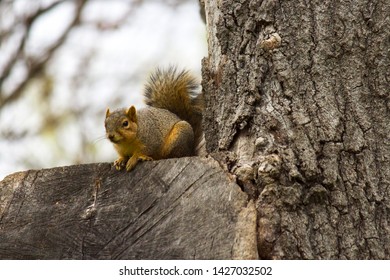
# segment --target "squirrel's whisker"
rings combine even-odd
[[[99,141],[107,139],[106,135],[102,135],[104,136],[100,136],[93,140],[92,144],[94,145],[98,143]]]

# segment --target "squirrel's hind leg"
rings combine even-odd
[[[166,137],[162,148],[162,152],[161,157],[164,158],[170,158],[190,156],[194,155],[194,135],[193,130],[191,126],[188,122],[184,121],[178,121],[172,128]]]

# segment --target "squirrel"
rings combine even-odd
[[[106,136],[113,144],[119,156],[114,165],[118,171],[124,168],[130,172],[139,161],[155,160],[178,157],[193,156],[202,137],[202,121],[203,99],[202,94],[197,92],[199,87],[197,80],[186,70],[177,71],[176,67],[171,67],[166,70],[158,68],[150,76],[144,90],[145,102],[148,106],[137,111],[133,105],[126,109],[118,109],[112,112],[108,109],[106,110],[105,123]]]

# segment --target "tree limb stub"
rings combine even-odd
[[[140,163],[133,172],[118,172],[108,163],[79,165],[21,172],[10,175],[0,182],[0,259],[222,259],[241,258],[257,256],[256,242],[243,242],[244,234],[255,225],[245,226],[245,223],[255,223],[255,218],[248,219],[249,212],[247,195],[233,182],[226,175],[213,159],[204,159],[193,157]],[[245,245],[245,249],[237,247]]]

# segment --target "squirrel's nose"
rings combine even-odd
[[[114,134],[108,134],[107,136],[110,141],[113,141],[115,137]]]

